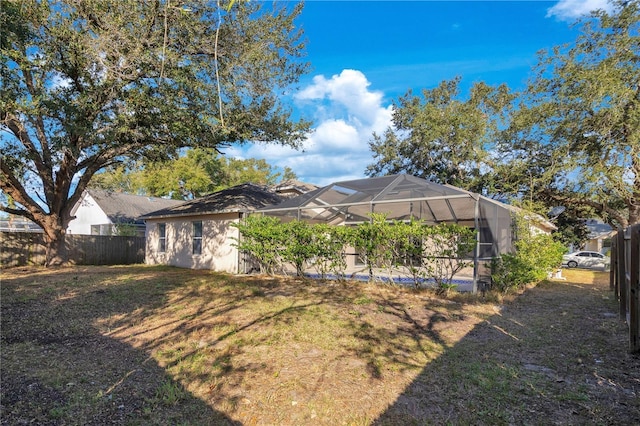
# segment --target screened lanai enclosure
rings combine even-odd
[[[477,240],[475,250],[467,256],[471,266],[457,276],[455,282],[462,291],[477,291],[489,278],[488,262],[497,255],[512,251],[512,228],[514,207],[474,193],[448,185],[439,184],[408,175],[392,175],[348,181],[337,182],[288,200],[278,205],[258,210],[262,214],[279,217],[283,221],[298,219],[312,223],[324,223],[337,226],[353,226],[371,220],[371,213],[384,213],[389,221],[403,221],[420,220],[426,225],[436,225],[442,223],[453,223],[477,230]],[[357,253],[352,253],[355,257],[350,264],[352,269],[357,268]]]

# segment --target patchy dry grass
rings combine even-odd
[[[427,292],[358,283],[326,283],[266,277],[234,277],[210,272],[158,267],[81,267],[58,269],[21,268],[2,271],[2,384],[2,424],[279,424],[570,424],[596,423],[621,424],[640,423],[640,360],[627,354],[625,328],[618,319],[605,273],[574,270],[564,272],[569,281],[545,283],[505,299],[491,294],[485,300],[463,294],[440,300]]]

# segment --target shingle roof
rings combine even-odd
[[[283,201],[283,198],[268,188],[249,183],[247,183],[222,190],[200,198],[182,203],[180,205],[158,210],[142,216],[142,219],[176,216],[188,216],[204,214],[234,212],[243,212],[255,210],[267,206],[277,204]]]
[[[113,223],[132,222],[137,222],[139,217],[145,214],[158,210],[181,204],[184,201],[178,200],[173,200],[154,197],[141,196],[98,189],[88,189],[87,192],[110,219]]]

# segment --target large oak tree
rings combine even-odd
[[[575,208],[589,208],[613,225],[624,227],[640,223],[640,4],[636,1],[614,2],[614,11],[610,14],[600,10],[581,22],[579,35],[575,43],[556,47],[541,54],[539,63],[527,90],[522,95],[501,149],[505,165],[501,168],[502,182],[513,191],[554,204]]]
[[[443,82],[435,88],[423,90],[421,98],[409,92],[394,104],[393,126],[382,135],[374,135],[370,144],[375,162],[368,167],[367,174],[374,175],[403,172],[476,191],[534,202],[544,202],[548,207],[560,205],[567,207],[567,212],[598,215],[614,226],[626,227],[640,222],[640,1],[614,1],[613,12],[598,11],[578,22],[579,34],[575,42],[542,52],[527,89],[523,93],[513,94],[504,86],[493,88],[481,83],[474,84],[467,99],[461,98],[458,79]]]
[[[292,118],[290,110],[280,101],[283,91],[296,82],[308,65],[301,61],[304,46],[294,20],[301,10],[300,6],[245,2],[158,0],[85,1],[81,0],[55,1],[37,0],[11,1],[1,0],[0,15],[0,139],[0,210],[28,218],[43,228],[47,244],[47,265],[65,262],[64,239],[72,208],[97,171],[125,160],[145,158],[161,159],[173,156],[184,146],[214,148],[234,142],[274,142],[297,146],[310,124]]]

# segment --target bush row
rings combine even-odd
[[[452,283],[454,275],[463,268],[471,265],[470,261],[476,242],[476,234],[474,230],[454,224],[443,224],[428,226],[419,221],[388,221],[385,214],[371,214],[371,221],[352,226],[332,226],[324,224],[312,224],[302,221],[281,222],[278,218],[253,214],[235,226],[240,230],[241,236],[236,245],[239,249],[248,253],[259,263],[261,272],[271,274],[284,269],[285,264],[293,265],[298,275],[302,275],[308,268],[315,268],[324,278],[330,272],[341,278],[345,277],[347,251],[350,247],[364,260],[370,281],[375,279],[374,267],[389,271],[389,277],[394,272],[410,277],[416,287],[426,283],[434,283],[440,291],[455,287]]]

